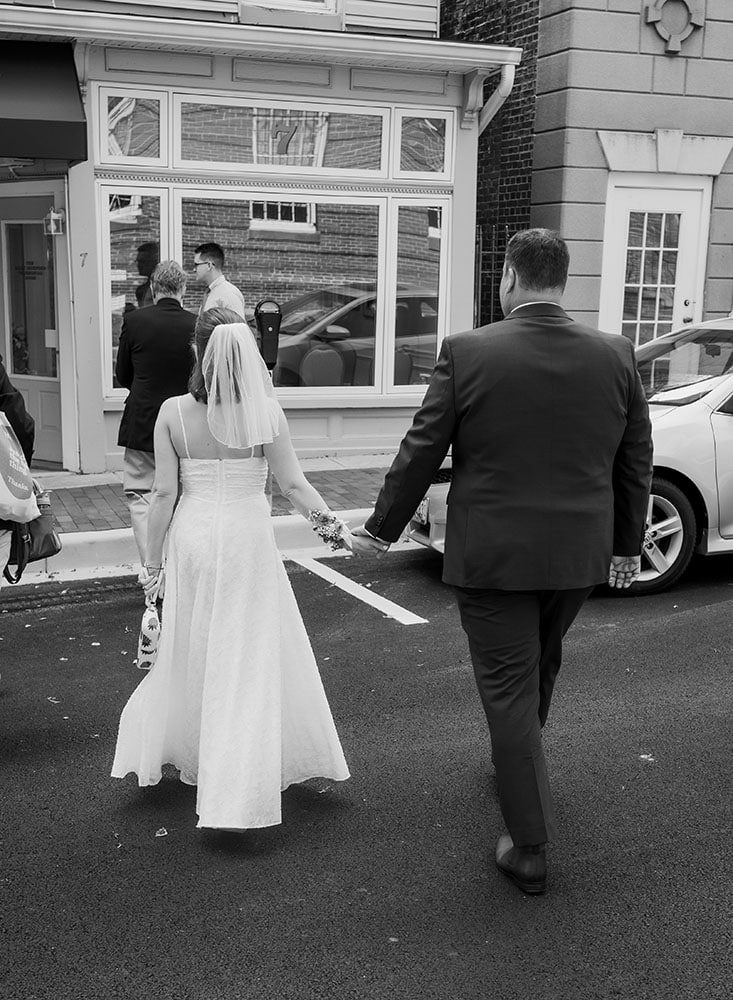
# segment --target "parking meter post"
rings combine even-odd
[[[259,334],[259,348],[268,371],[272,372],[275,367],[277,360],[280,326],[282,315],[280,305],[272,299],[263,299],[258,302],[253,311]]]

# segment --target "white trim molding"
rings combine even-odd
[[[733,138],[692,135],[685,135],[682,130],[656,129],[653,133],[610,131],[598,130],[597,133],[609,170],[621,172],[643,172],[719,176],[733,148]]]

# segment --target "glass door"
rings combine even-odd
[[[2,237],[0,254],[3,278],[3,308],[6,336],[5,363],[12,382],[23,394],[28,409],[36,423],[34,463],[60,464],[62,455],[61,417],[58,364],[59,338],[57,322],[56,275],[53,237],[45,234],[42,220],[23,221],[15,219],[2,222]]]
[[[599,327],[609,332],[622,333],[636,345],[641,345],[685,324],[701,319],[702,292],[709,214],[709,203],[704,188],[686,189],[682,185],[654,186],[654,177],[650,174],[648,186],[620,186],[610,188],[607,206]]]

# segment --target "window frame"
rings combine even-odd
[[[143,197],[160,197],[160,228],[159,243],[161,260],[169,259],[170,235],[170,217],[169,188],[145,183],[100,181],[97,186],[97,209],[101,223],[98,227],[98,258],[101,263],[101,287],[99,297],[101,321],[99,325],[103,340],[101,353],[102,367],[102,388],[105,402],[125,401],[129,390],[113,385],[113,364],[111,288],[112,280],[111,258],[107,209],[109,196],[114,194],[131,195],[139,194]]]
[[[391,141],[391,152],[390,175],[396,179],[418,181],[450,182],[453,178],[454,166],[454,138],[455,112],[449,109],[439,110],[421,107],[407,107],[402,106],[393,108],[393,121]],[[400,166],[402,146],[402,123],[405,118],[426,118],[446,121],[444,168],[442,172],[402,170]]]
[[[368,205],[378,207],[377,290],[386,288],[388,264],[387,253],[388,197],[382,193],[366,194],[362,193],[303,190],[294,186],[293,188],[257,188],[258,200],[284,200],[307,201],[316,207],[320,204]],[[275,387],[280,401],[293,404],[316,399],[328,402],[340,400],[346,395],[349,401],[361,398],[370,400],[386,396],[386,391],[379,385],[376,375],[382,371],[385,338],[375,334],[375,357],[374,362],[375,386],[349,386]],[[176,185],[172,192],[172,243],[174,259],[180,260],[183,249],[182,200],[199,197],[208,200],[234,201],[239,200],[248,205],[252,200],[250,188],[244,190],[191,184],[186,186]],[[386,295],[378,290],[375,326],[377,333],[385,330]],[[245,302],[249,305],[245,288]]]
[[[449,240],[452,229],[452,199],[446,196],[406,195],[402,194],[390,196],[389,222],[390,226],[388,252],[390,263],[395,262],[388,270],[388,283],[385,287],[384,304],[387,315],[384,331],[384,354],[382,372],[382,382],[385,396],[423,396],[426,385],[394,385],[394,367],[396,347],[395,326],[395,311],[391,306],[397,301],[398,293],[397,285],[398,271],[399,211],[401,207],[426,208],[441,207],[441,240],[438,284],[438,310],[435,361],[438,356],[442,342],[447,334],[447,319],[450,314],[450,291],[448,277],[450,254]]]
[[[160,199],[160,258],[180,259],[182,248],[181,200],[188,197],[223,200],[308,203],[310,211],[319,204],[377,204],[379,217],[376,276],[378,292],[373,386],[278,387],[278,396],[287,408],[316,409],[323,406],[377,407],[387,405],[415,406],[424,393],[424,385],[394,386],[394,307],[397,279],[397,240],[399,209],[401,205],[440,207],[442,215],[436,360],[451,312],[451,268],[456,129],[456,111],[451,108],[416,106],[387,102],[378,105],[345,99],[333,106],[325,100],[305,99],[294,105],[291,100],[176,86],[156,87],[93,82],[93,120],[98,133],[94,146],[99,171],[95,181],[98,218],[97,243],[101,268],[100,310],[101,354],[104,400],[109,409],[121,408],[127,391],[113,386],[112,353],[111,271],[108,208],[109,194],[152,196]],[[203,104],[324,111],[381,118],[381,163],[378,171],[275,165],[185,161],[180,160],[180,129],[174,129],[184,101]],[[113,157],[107,153],[107,101],[109,96],[150,98],[160,101],[160,157]],[[442,173],[399,171],[402,122],[406,116],[446,120],[446,154]],[[282,238],[313,231],[311,223],[265,223],[251,226],[261,236],[280,228]],[[411,185],[421,189],[411,194]]]
[[[167,90],[130,88],[124,86],[98,85],[96,98],[93,103],[96,121],[95,125],[97,133],[96,154],[98,165],[126,165],[132,168],[147,167],[169,167],[170,136],[171,126],[169,111],[169,94]],[[107,149],[108,131],[108,118],[107,101],[108,97],[124,97],[159,100],[160,111],[159,144],[160,152],[159,157],[116,156],[109,153]]]
[[[376,281],[378,287],[374,368],[375,384],[371,386],[345,386],[277,387],[278,397],[287,408],[310,407],[321,405],[368,405],[393,404],[397,400],[412,405],[424,395],[425,385],[394,385],[395,317],[393,305],[397,297],[397,261],[399,209],[404,206],[442,209],[442,224],[439,272],[436,360],[443,340],[447,333],[447,322],[451,312],[451,295],[449,279],[452,224],[452,199],[450,195],[414,195],[380,192],[360,193],[298,188],[262,187],[241,189],[204,183],[170,184],[100,180],[97,185],[97,205],[101,223],[98,229],[98,250],[102,273],[100,304],[104,400],[108,403],[125,401],[127,390],[113,387],[111,308],[111,262],[107,207],[110,194],[137,195],[160,198],[160,259],[172,258],[182,262],[183,237],[182,201],[193,198],[227,201],[238,200],[248,204],[253,200],[279,200],[306,201],[313,204],[373,205],[378,208],[379,227]]]
[[[171,162],[174,169],[212,171],[219,174],[258,175],[274,175],[357,177],[372,180],[384,180],[389,176],[390,134],[391,109],[387,107],[311,101],[294,102],[277,98],[265,99],[245,95],[231,96],[177,90],[172,92],[172,108],[171,117],[174,135],[171,153]],[[353,168],[339,168],[290,164],[242,163],[212,160],[188,160],[183,157],[182,150],[180,121],[182,104],[208,104],[229,107],[276,109],[317,113],[332,113],[347,114],[358,117],[382,118],[381,135],[380,165],[378,169],[368,171],[361,167]]]

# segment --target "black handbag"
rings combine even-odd
[[[49,558],[61,551],[62,545],[56,530],[48,492],[36,492],[36,501],[41,515],[28,523],[17,523],[13,525],[9,560],[3,572],[6,580],[12,584],[19,583],[27,563]],[[17,568],[14,574],[10,570],[11,564]]]

